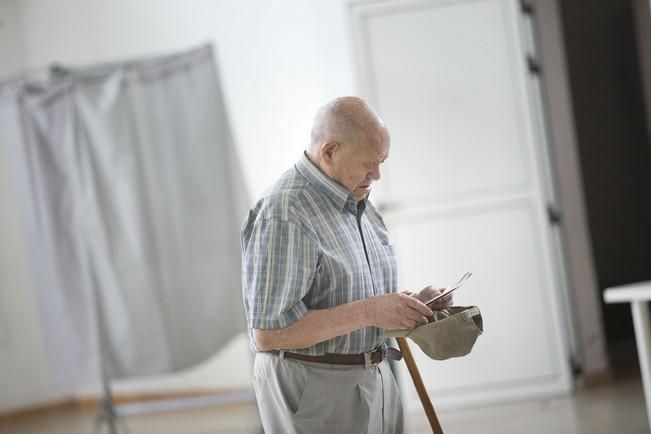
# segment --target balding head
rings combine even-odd
[[[351,96],[337,98],[320,108],[315,117],[312,129],[310,146],[308,150],[311,156],[316,157],[321,146],[330,141],[348,145],[358,145],[369,139],[388,139],[388,133],[380,118],[368,105],[362,98]]]
[[[379,117],[362,98],[349,96],[335,99],[322,107],[315,117],[311,135],[311,141],[307,151],[309,158],[326,174],[344,186],[359,200],[367,195],[374,181],[380,178],[379,166],[388,156],[390,141],[389,133]]]

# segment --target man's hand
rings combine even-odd
[[[432,286],[428,286],[424,288],[419,292],[412,296],[418,299],[424,303],[434,298],[444,291],[445,288],[433,288]],[[443,309],[449,307],[453,305],[453,294],[449,294],[431,305],[429,306],[434,310],[438,310]]]
[[[415,297],[410,296],[403,293],[394,293],[371,297],[367,300],[369,304],[369,319],[372,326],[385,329],[406,329],[411,328],[428,323],[428,318],[433,314],[432,310]]]

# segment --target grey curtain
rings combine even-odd
[[[194,365],[219,351],[226,342],[242,330],[239,230],[248,202],[210,46],[202,48],[173,56],[78,69],[55,68],[47,80],[20,79],[0,86],[0,139],[10,152],[32,267],[33,283],[39,303],[46,349],[55,378],[61,385],[76,385],[99,379],[102,364],[111,379],[174,371]]]

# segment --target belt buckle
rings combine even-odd
[[[373,366],[375,366],[382,362],[385,358],[386,354],[386,347],[382,345],[382,348],[378,349],[368,352],[363,353],[364,357],[365,364],[365,368],[367,369]],[[373,354],[378,352],[382,353],[381,354],[380,360],[376,362],[373,362],[372,358]]]
[[[363,352],[365,363],[365,368],[367,369],[373,366],[372,359],[372,353],[370,352],[365,352],[364,354]]]

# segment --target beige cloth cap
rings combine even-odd
[[[483,334],[483,319],[477,306],[454,306],[435,311],[429,323],[412,329],[402,330],[387,330],[383,333],[382,338],[407,337],[413,340],[420,348],[426,354],[431,358],[437,360],[443,360],[454,357],[461,357],[467,355],[472,349],[479,335]]]

